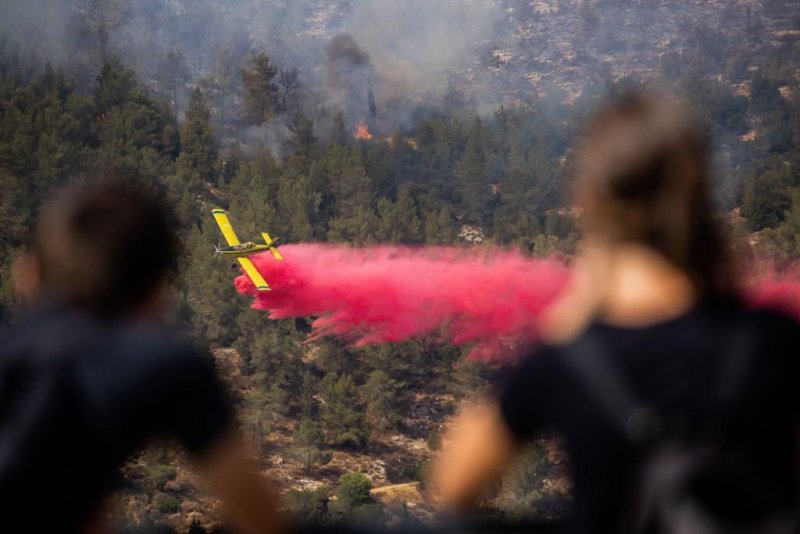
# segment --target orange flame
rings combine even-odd
[[[358,140],[368,140],[372,139],[372,135],[369,131],[368,127],[365,121],[362,118],[356,125],[354,134],[354,138]]]

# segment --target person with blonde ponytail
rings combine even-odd
[[[794,532],[798,489],[798,379],[800,375],[800,327],[791,319],[772,312],[747,310],[738,299],[737,267],[712,202],[707,143],[697,119],[676,101],[654,93],[625,94],[600,111],[589,123],[580,148],[574,190],[584,236],[571,290],[550,311],[543,327],[544,341],[522,360],[497,398],[465,411],[453,426],[435,470],[432,492],[444,510],[464,510],[474,505],[532,438],[545,430],[563,436],[574,485],[569,519],[572,532]]]

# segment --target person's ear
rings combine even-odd
[[[41,271],[39,263],[35,256],[29,252],[24,252],[17,257],[12,263],[11,268],[11,277],[13,286],[15,293],[19,299],[25,302],[32,302],[40,297],[42,285],[41,276]]]

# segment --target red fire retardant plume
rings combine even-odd
[[[486,248],[393,247],[385,246],[362,248],[320,244],[296,244],[280,247],[285,261],[275,261],[268,252],[250,257],[272,288],[272,292],[258,292],[247,276],[239,276],[235,281],[237,290],[254,298],[253,308],[267,310],[270,318],[316,317],[310,339],[331,335],[342,337],[356,345],[397,342],[432,335],[457,345],[470,344],[469,358],[498,363],[512,361],[523,349],[537,342],[537,319],[569,283],[569,269],[557,260],[528,258],[517,252]],[[757,277],[744,288],[745,302],[754,308],[772,308],[789,314],[800,320],[800,273],[778,275],[771,271]]]
[[[761,273],[755,274],[751,277],[751,282],[746,285],[744,289],[745,300],[752,309],[771,309],[791,316],[800,322],[800,266],[796,265],[780,272],[769,266],[763,268]]]
[[[280,247],[285,261],[275,261],[268,253],[251,256],[252,261],[271,286],[271,292],[258,292],[247,276],[239,276],[234,283],[240,292],[254,297],[253,308],[267,310],[271,319],[314,316],[312,339],[329,335],[341,336],[357,346],[375,343],[398,342],[432,334],[457,345],[471,344],[470,358],[493,361],[512,358],[522,348],[537,340],[536,318],[553,300],[569,281],[569,272],[564,265],[554,260],[530,259],[517,252],[486,248],[393,247],[385,246],[363,248],[318,244],[296,244]]]

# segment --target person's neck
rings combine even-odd
[[[627,327],[643,326],[671,319],[685,313],[697,303],[697,294],[689,276],[651,248],[641,245],[623,244],[606,248],[601,254],[602,265],[596,272],[597,299],[596,304],[596,316],[609,323]]]
[[[598,244],[585,241],[582,253],[575,262],[573,281],[567,291],[541,318],[540,331],[544,341],[557,344],[566,343],[573,339],[595,318],[610,324],[633,328],[661,322],[684,314],[697,303],[697,294],[688,276],[650,248],[639,245],[618,245]]]

